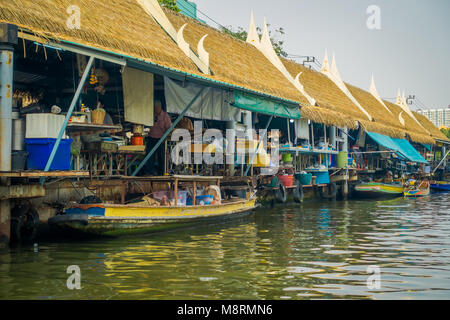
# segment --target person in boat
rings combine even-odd
[[[383,181],[384,183],[388,183],[389,184],[394,182],[393,178],[393,174],[392,171],[387,171],[386,176]]]
[[[156,100],[154,104],[154,126],[150,128],[150,133],[146,140],[146,152],[149,153],[172,125],[171,119],[167,113],[163,110],[161,101]],[[166,144],[162,143],[146,164],[146,169],[145,171],[147,175],[161,176],[164,174],[165,152],[165,145]],[[158,160],[157,167],[155,164],[156,156]]]

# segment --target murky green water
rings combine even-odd
[[[209,226],[156,235],[108,240],[80,242],[40,243],[37,253],[33,247],[16,248],[0,254],[0,299],[318,299],[327,298],[424,299],[450,299],[450,194],[413,200],[398,199],[387,201],[363,201],[311,203],[297,206],[260,210],[246,220],[229,224]],[[66,286],[68,275],[66,271],[69,265],[78,265],[81,270],[81,290],[69,290]],[[381,271],[381,288],[370,290],[367,286],[367,268],[372,265],[379,266]]]

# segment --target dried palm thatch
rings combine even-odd
[[[405,127],[401,123],[398,118],[394,116],[370,93],[364,90],[352,85],[346,83],[347,87],[351,93],[355,98],[367,111],[374,119],[375,123],[379,123],[385,126],[393,127],[395,129],[404,131]]]
[[[361,125],[366,131],[379,133],[385,135],[389,136],[393,138],[404,138],[405,136],[405,132],[404,130],[400,130],[391,126],[389,126],[382,124],[378,122],[372,122],[365,120],[358,120]]]
[[[433,138],[431,136],[413,132],[411,131],[407,131],[407,135],[411,141],[418,143],[429,144],[435,144],[436,142],[437,141]]]
[[[404,131],[410,138],[413,142],[422,143],[435,143],[434,139],[430,135],[429,133],[425,131],[423,127],[418,124],[414,119],[405,112],[403,110],[401,107],[385,100],[383,100],[384,102],[394,115],[395,119],[399,119],[399,114],[402,113],[402,117],[405,122],[405,126]]]
[[[349,117],[341,113],[324,108],[320,107],[312,106],[306,106],[301,108],[302,117],[310,120],[314,122],[323,124],[331,126],[331,125],[343,128],[356,129],[357,127],[357,122],[353,120]]]
[[[406,133],[412,141],[422,143],[432,143],[433,140],[426,131],[417,124],[409,115],[404,112],[402,116],[405,121],[405,126],[403,126],[399,119],[399,114],[403,111],[400,107],[385,101],[386,105],[392,113],[390,113],[368,92],[349,84],[346,84],[352,94],[374,118],[375,122],[370,123],[366,121],[360,121],[363,126],[369,128],[373,131],[396,138],[404,138]]]
[[[325,75],[319,72],[312,70],[292,61],[287,59],[283,59],[284,64],[293,77],[296,77],[301,71],[300,81],[304,87],[305,91],[314,98],[319,106],[344,114],[356,120],[359,119],[368,119],[351,100]]]
[[[340,89],[326,76],[289,60],[284,60],[286,67],[294,77],[300,72],[302,72],[300,79],[306,90],[317,102],[319,106],[334,111],[350,120],[359,122],[363,128],[367,131],[375,132],[397,138],[405,138],[405,133],[410,133],[406,128],[402,126],[398,119],[399,112],[393,116],[369,93],[356,87],[346,84],[352,94],[374,118],[373,122],[368,121],[366,117]],[[318,112],[319,108],[302,108],[303,114],[315,121],[313,118],[320,119],[319,115],[313,115],[313,112]],[[328,117],[329,120],[333,119],[336,122],[329,121],[329,124],[340,125],[338,121],[333,117]],[[415,138],[422,140],[427,140],[427,136],[419,134]],[[423,132],[423,129],[416,128],[417,132]],[[409,124],[412,120],[408,119]]]
[[[136,0],[110,0],[106,1],[94,0],[34,0],[0,1],[0,21],[17,25],[21,28],[44,38],[68,41],[148,61],[156,64],[205,77],[210,77],[201,73],[195,65],[157,23],[143,9]],[[306,100],[256,48],[187,17],[165,10],[177,29],[184,23],[190,23],[185,32],[186,39],[196,49],[199,38],[208,32],[209,36],[205,42],[205,46],[209,53],[214,76],[210,78],[256,91],[306,104]],[[81,13],[81,29],[70,30],[66,24],[69,17],[67,10],[72,5],[79,6]]]
[[[426,117],[416,112],[413,112],[414,115],[419,122],[430,132],[432,137],[436,139],[448,141],[450,140]]]
[[[186,57],[174,42],[151,17],[149,17],[135,0],[110,0],[106,1],[94,0],[87,1],[83,0],[9,0],[0,2],[0,21],[17,25],[42,37],[69,41],[146,60],[157,64],[191,73],[199,73],[198,69],[190,59]],[[66,24],[70,16],[67,12],[68,8],[73,5],[79,6],[81,14],[81,29],[70,30]]]
[[[184,37],[195,53],[199,41],[204,35],[209,34],[203,43],[206,50],[210,55],[210,66],[214,74],[212,78],[248,88],[253,90],[265,92],[275,96],[295,101],[303,104],[308,105],[308,101],[272,64],[260,51],[253,46],[247,43],[183,15],[165,8],[165,13],[176,29],[181,28],[184,24],[188,24],[184,30]]]

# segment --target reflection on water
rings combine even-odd
[[[450,299],[450,194],[418,199],[398,199],[386,201],[364,201],[311,203],[300,206],[277,207],[270,211],[260,210],[246,220],[229,224],[209,226],[155,235],[83,242],[40,243],[38,253],[31,247],[16,248],[0,254],[0,298],[19,299],[309,299],[313,298]],[[78,265],[81,269],[81,290],[68,291],[66,268],[71,265]],[[368,277],[367,268],[370,264],[381,267],[381,290],[368,290],[366,283]]]

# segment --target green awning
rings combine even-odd
[[[249,94],[237,91],[234,91],[234,100],[233,106],[242,109],[250,111],[267,115],[270,115],[292,119],[301,119],[300,109],[299,105],[292,105],[286,104],[279,102],[275,102],[271,100],[259,97]]]

